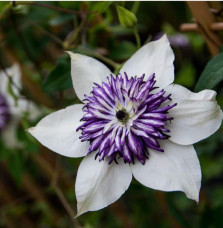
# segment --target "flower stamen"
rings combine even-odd
[[[164,90],[158,91],[158,88],[154,86],[156,82],[155,79],[155,74],[151,75],[145,82],[144,80],[145,76],[128,78],[126,72],[123,78],[120,73],[116,78],[112,75],[107,78],[107,83],[103,82],[102,85],[94,84],[97,86],[93,87],[92,96],[85,96],[87,102],[83,109],[86,113],[82,119],[85,123],[78,127],[77,130],[82,130],[81,141],[90,141],[90,146],[88,154],[97,151],[96,156],[100,161],[107,157],[109,158],[109,164],[116,160],[116,157],[123,157],[125,163],[134,163],[134,157],[144,165],[149,156],[149,150],[152,149],[157,151],[164,152],[160,147],[159,140],[165,140],[169,138],[169,131],[166,127],[166,121],[174,119],[167,115],[168,111],[173,108],[176,104],[170,104],[170,94],[166,96]],[[153,92],[156,88],[158,92]]]
[[[116,112],[116,116],[119,121],[124,124],[128,121],[129,117],[129,115],[125,109],[123,107],[122,109]]]

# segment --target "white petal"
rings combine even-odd
[[[10,67],[6,69],[7,74],[6,76],[4,70],[0,71],[0,92],[3,94],[7,95],[8,93],[8,85],[9,81],[8,76],[11,77],[11,78],[13,82],[12,86],[13,92],[17,95],[19,95],[19,91],[18,91],[17,87],[21,88],[21,71],[19,65],[16,63]],[[16,86],[13,85],[15,84]]]
[[[199,161],[197,157],[196,152],[192,146],[184,146],[175,144],[167,140],[161,143],[161,148],[164,148],[164,153],[156,151],[150,149],[149,157],[144,166],[138,162],[135,164],[131,165],[132,172],[134,177],[142,184],[153,189],[165,191],[184,191],[187,197],[194,200],[198,202],[199,200],[199,194],[201,182],[201,171]]]
[[[101,209],[111,204],[120,198],[123,193],[127,190],[131,182],[132,176],[131,170],[128,164],[124,164],[123,160],[121,159],[118,161],[119,165],[114,162],[110,165],[105,161],[101,161],[95,160],[95,154],[90,154],[85,157],[79,167],[75,186],[76,196],[77,200],[78,216],[88,211],[93,211]]]
[[[175,119],[168,123],[167,128],[171,131],[170,136],[171,134],[170,140],[178,144],[187,145],[195,143],[213,134],[220,127],[222,120],[222,112],[220,108],[215,99],[216,92],[211,90],[204,90],[198,93],[194,93],[183,87],[179,85],[171,85],[166,88],[167,94],[171,93],[172,103],[177,103],[177,106],[173,108],[169,111],[169,116],[171,116]]]
[[[29,116],[32,120],[38,117],[41,113],[39,109],[33,102],[23,99],[19,99],[16,104],[15,100],[14,99],[8,92],[9,76],[13,82],[11,85],[13,91],[15,95],[19,96],[19,93],[18,88],[21,88],[21,70],[19,66],[20,65],[16,63],[10,67],[6,69],[7,75],[6,75],[4,70],[0,71],[0,92],[4,95],[7,102],[10,107],[10,113],[16,117],[14,118],[21,118],[26,110],[30,114]]]
[[[145,74],[145,80],[154,73],[155,73],[157,81],[155,85],[162,88],[170,84],[174,81],[174,67],[173,63],[174,59],[174,54],[170,46],[168,39],[165,34],[162,38],[157,41],[150,42],[141,48],[125,63],[120,72],[121,73],[126,72],[129,77],[137,75],[139,77]]]
[[[7,147],[13,149],[18,148],[22,148],[23,146],[23,145],[17,138],[17,127],[19,123],[19,119],[13,117],[7,125],[5,129],[1,132],[1,136],[4,143]]]
[[[16,104],[15,101],[12,97],[8,96],[6,98],[8,104],[10,108],[10,112],[13,116],[13,118],[21,119],[26,111],[27,112],[29,113],[28,119],[30,120],[34,120],[41,115],[41,111],[34,103],[30,101],[25,99],[18,99]]]
[[[84,113],[82,112],[83,105],[77,104],[55,112],[49,115],[44,118],[34,127],[28,130],[38,141],[46,147],[62,155],[69,157],[79,157],[84,156],[88,153],[89,143],[87,142],[81,142],[79,138],[81,132],[76,132],[76,128],[81,124],[80,121]]]
[[[79,54],[70,52],[66,52],[70,55],[71,59],[71,73],[73,84],[74,89],[76,93],[80,100],[84,100],[84,94],[89,95],[94,85],[93,82],[100,84],[106,79],[106,76],[110,76],[111,72],[104,64],[95,59],[94,58]]]

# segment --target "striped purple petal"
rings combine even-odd
[[[152,74],[145,82],[145,73],[140,77],[136,76],[129,78],[125,72],[123,76],[120,74],[116,76],[111,75],[107,77],[107,81],[99,85],[95,83],[90,96],[85,96],[86,103],[83,109],[86,114],[82,118],[83,123],[77,128],[77,131],[81,130],[82,132],[80,137],[81,141],[90,141],[89,153],[96,152],[95,158],[101,161],[107,156],[110,163],[117,162],[116,158],[122,157],[125,163],[134,163],[134,158],[144,164],[149,157],[149,150],[153,149],[161,152],[165,151],[160,147],[159,140],[164,140],[170,137],[167,133],[171,132],[166,128],[166,122],[174,119],[168,115],[168,111],[176,106],[176,104],[168,105],[171,98],[171,94],[165,94],[165,90],[159,90],[155,85],[155,74]]]

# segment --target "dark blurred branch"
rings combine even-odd
[[[76,11],[69,9],[59,7],[47,4],[45,4],[38,2],[31,2],[21,1],[17,1],[16,0],[15,5],[25,5],[34,6],[47,8],[58,11],[65,13],[74,14],[80,14],[80,12],[78,11]]]
[[[68,50],[72,48],[76,48],[77,46],[73,44],[75,42],[79,35],[82,29],[83,29],[87,19],[86,14],[84,17],[82,14],[82,21],[78,28],[65,39],[65,41],[60,40],[59,38],[45,29],[34,22],[32,21],[28,21],[29,24],[36,27],[40,31],[48,36],[56,43],[66,50]],[[110,59],[104,56],[97,52],[87,48],[83,46],[78,46],[80,50],[81,50],[87,54],[99,59],[100,60],[106,63],[111,66],[116,70],[120,68],[121,65]]]
[[[43,192],[39,191],[40,187],[38,182],[34,179],[28,173],[24,173],[23,175],[22,182],[23,188],[33,196],[33,198],[35,198],[37,202],[42,202],[46,204],[44,205],[48,205],[48,210],[50,214],[51,218],[58,218],[59,216],[59,214],[57,210],[50,204],[49,200]]]
[[[54,188],[58,197],[66,210],[70,218],[74,225],[74,227],[78,227],[77,228],[81,227],[76,219],[75,220],[74,213],[71,207],[67,201],[65,197],[60,188],[56,185],[54,185]]]
[[[13,80],[11,75],[9,75],[0,57],[0,66],[4,73],[4,74],[8,79],[11,85],[18,91],[21,96],[18,96],[17,99],[25,99],[30,100],[30,96],[24,92],[21,88],[17,86]],[[25,97],[22,97],[23,96]]]
[[[51,33],[47,30],[43,28],[34,22],[29,20],[28,23],[33,26],[37,28],[39,31],[48,36],[56,43],[62,47],[64,47],[63,41],[58,38],[58,37]]]
[[[64,207],[72,222],[75,228],[76,227],[81,227],[77,219],[74,218],[74,212],[72,208],[67,201],[63,193],[58,185],[58,180],[59,176],[62,176],[63,180],[67,182],[66,184],[68,186],[73,185],[69,183],[71,182],[70,177],[66,175],[66,173],[60,165],[60,164],[59,160],[56,160],[56,168],[55,170],[55,165],[52,161],[52,159],[48,160],[50,159],[45,157],[44,158],[41,156],[36,154],[32,156],[32,158],[38,166],[42,169],[45,176],[48,181],[51,182],[50,184],[55,191],[61,203]]]
[[[6,5],[3,9],[0,14],[0,22],[2,20],[4,16],[8,13],[9,10],[12,6],[12,4],[10,3]]]
[[[68,38],[64,42],[57,37],[53,34],[49,32],[45,29],[40,26],[34,22],[32,21],[28,21],[29,24],[34,26],[38,29],[43,33],[50,37],[51,39],[63,48],[68,50],[68,49],[77,47],[74,45],[72,45],[72,42],[74,42],[78,36],[85,23],[82,20],[82,23],[75,33],[74,35],[73,33],[72,39]],[[80,50],[81,50],[87,54],[91,55],[106,63],[116,69],[120,67],[120,64],[104,56],[97,52],[83,46],[78,46]]]
[[[18,1],[13,1],[14,3],[14,5],[25,5],[41,7],[50,9],[58,11],[65,13],[71,14],[78,15],[82,16],[83,12],[81,11],[77,11],[73,10],[60,7],[52,5],[40,3],[41,2],[34,2]],[[88,14],[96,13],[98,12],[89,11],[91,12],[85,12]]]
[[[136,26],[133,28],[133,32],[135,36],[136,40],[137,48],[139,49],[141,46],[141,42],[139,34],[137,29]]]
[[[172,228],[183,228],[173,216],[171,215],[170,210],[168,207],[167,201],[166,198],[166,194],[164,192],[156,191],[154,195],[156,200],[157,200],[158,203],[162,210],[161,211],[163,215],[167,218],[170,223]]]
[[[14,220],[9,218],[11,217],[8,211],[10,211],[10,208],[14,208],[15,206],[15,197],[14,192],[10,190],[11,188],[11,187],[4,178],[1,178],[0,188],[1,192],[0,203],[1,201],[0,215],[0,219],[2,219],[4,213],[6,215],[3,217],[6,217],[5,221],[3,221],[3,224],[7,225],[8,228],[13,228],[16,226]],[[24,215],[20,217],[20,222],[26,227],[33,227],[34,225],[33,223],[28,216]],[[5,172],[6,169],[4,169],[0,171],[3,172],[1,171]],[[5,166],[4,164],[3,166]]]
[[[33,62],[38,72],[40,68],[39,67],[40,64],[39,63],[32,55],[30,52],[28,47],[27,46],[25,41],[24,40],[23,36],[18,28],[17,20],[16,19],[14,14],[12,10],[10,10],[10,16],[13,28],[13,29],[15,32],[22,46],[24,51],[29,59]]]
[[[84,26],[86,22],[87,17],[85,16],[84,16],[79,26],[73,31],[69,34],[68,35],[65,40],[64,43],[64,47],[65,49],[69,48],[72,44],[76,44],[74,43],[76,42],[78,38],[80,33],[84,27]]]
[[[83,46],[79,46],[79,50],[81,50],[87,54],[99,59],[100,60],[101,60],[111,66],[115,69],[119,68],[121,65],[118,63],[117,63],[114,61],[100,54],[99,53],[87,48]]]
[[[1,62],[1,57],[0,59],[0,66],[2,71],[3,69],[4,74],[8,79],[13,86],[20,92],[22,93],[22,89],[17,86],[17,83],[16,85],[12,79],[11,80],[11,75],[9,75],[2,61]]]
[[[120,199],[119,201],[114,203],[109,206],[109,210],[112,211],[122,224],[122,226],[120,227],[127,228],[135,228],[137,227],[133,221],[132,217],[129,216],[128,212],[125,207],[125,206]]]

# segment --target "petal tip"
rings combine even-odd
[[[196,203],[198,206],[199,202],[199,194],[198,196],[193,198],[193,199]]]
[[[77,213],[75,217],[76,220],[79,216],[80,216],[89,211],[85,210],[81,209],[83,208],[79,208],[78,210],[77,208]]]
[[[165,32],[160,39],[167,39],[168,41],[167,35]]]
[[[26,129],[26,132],[30,132],[28,133],[32,134],[35,128],[36,127],[33,127]]]
[[[72,51],[65,51],[68,55],[69,53],[69,57],[70,56],[72,60],[76,60],[78,58],[79,54],[71,52]]]
[[[188,198],[195,201],[198,206],[199,202],[199,197],[200,193],[199,195],[200,191],[199,191],[195,194],[192,192],[188,193],[190,192],[185,192],[185,193],[187,197]]]
[[[158,42],[166,44],[168,46],[170,46],[170,44],[167,34],[164,33],[162,37],[158,40],[156,41]],[[171,48],[171,50],[172,50],[172,49]]]
[[[78,212],[74,217],[74,219],[77,219],[80,215]]]

